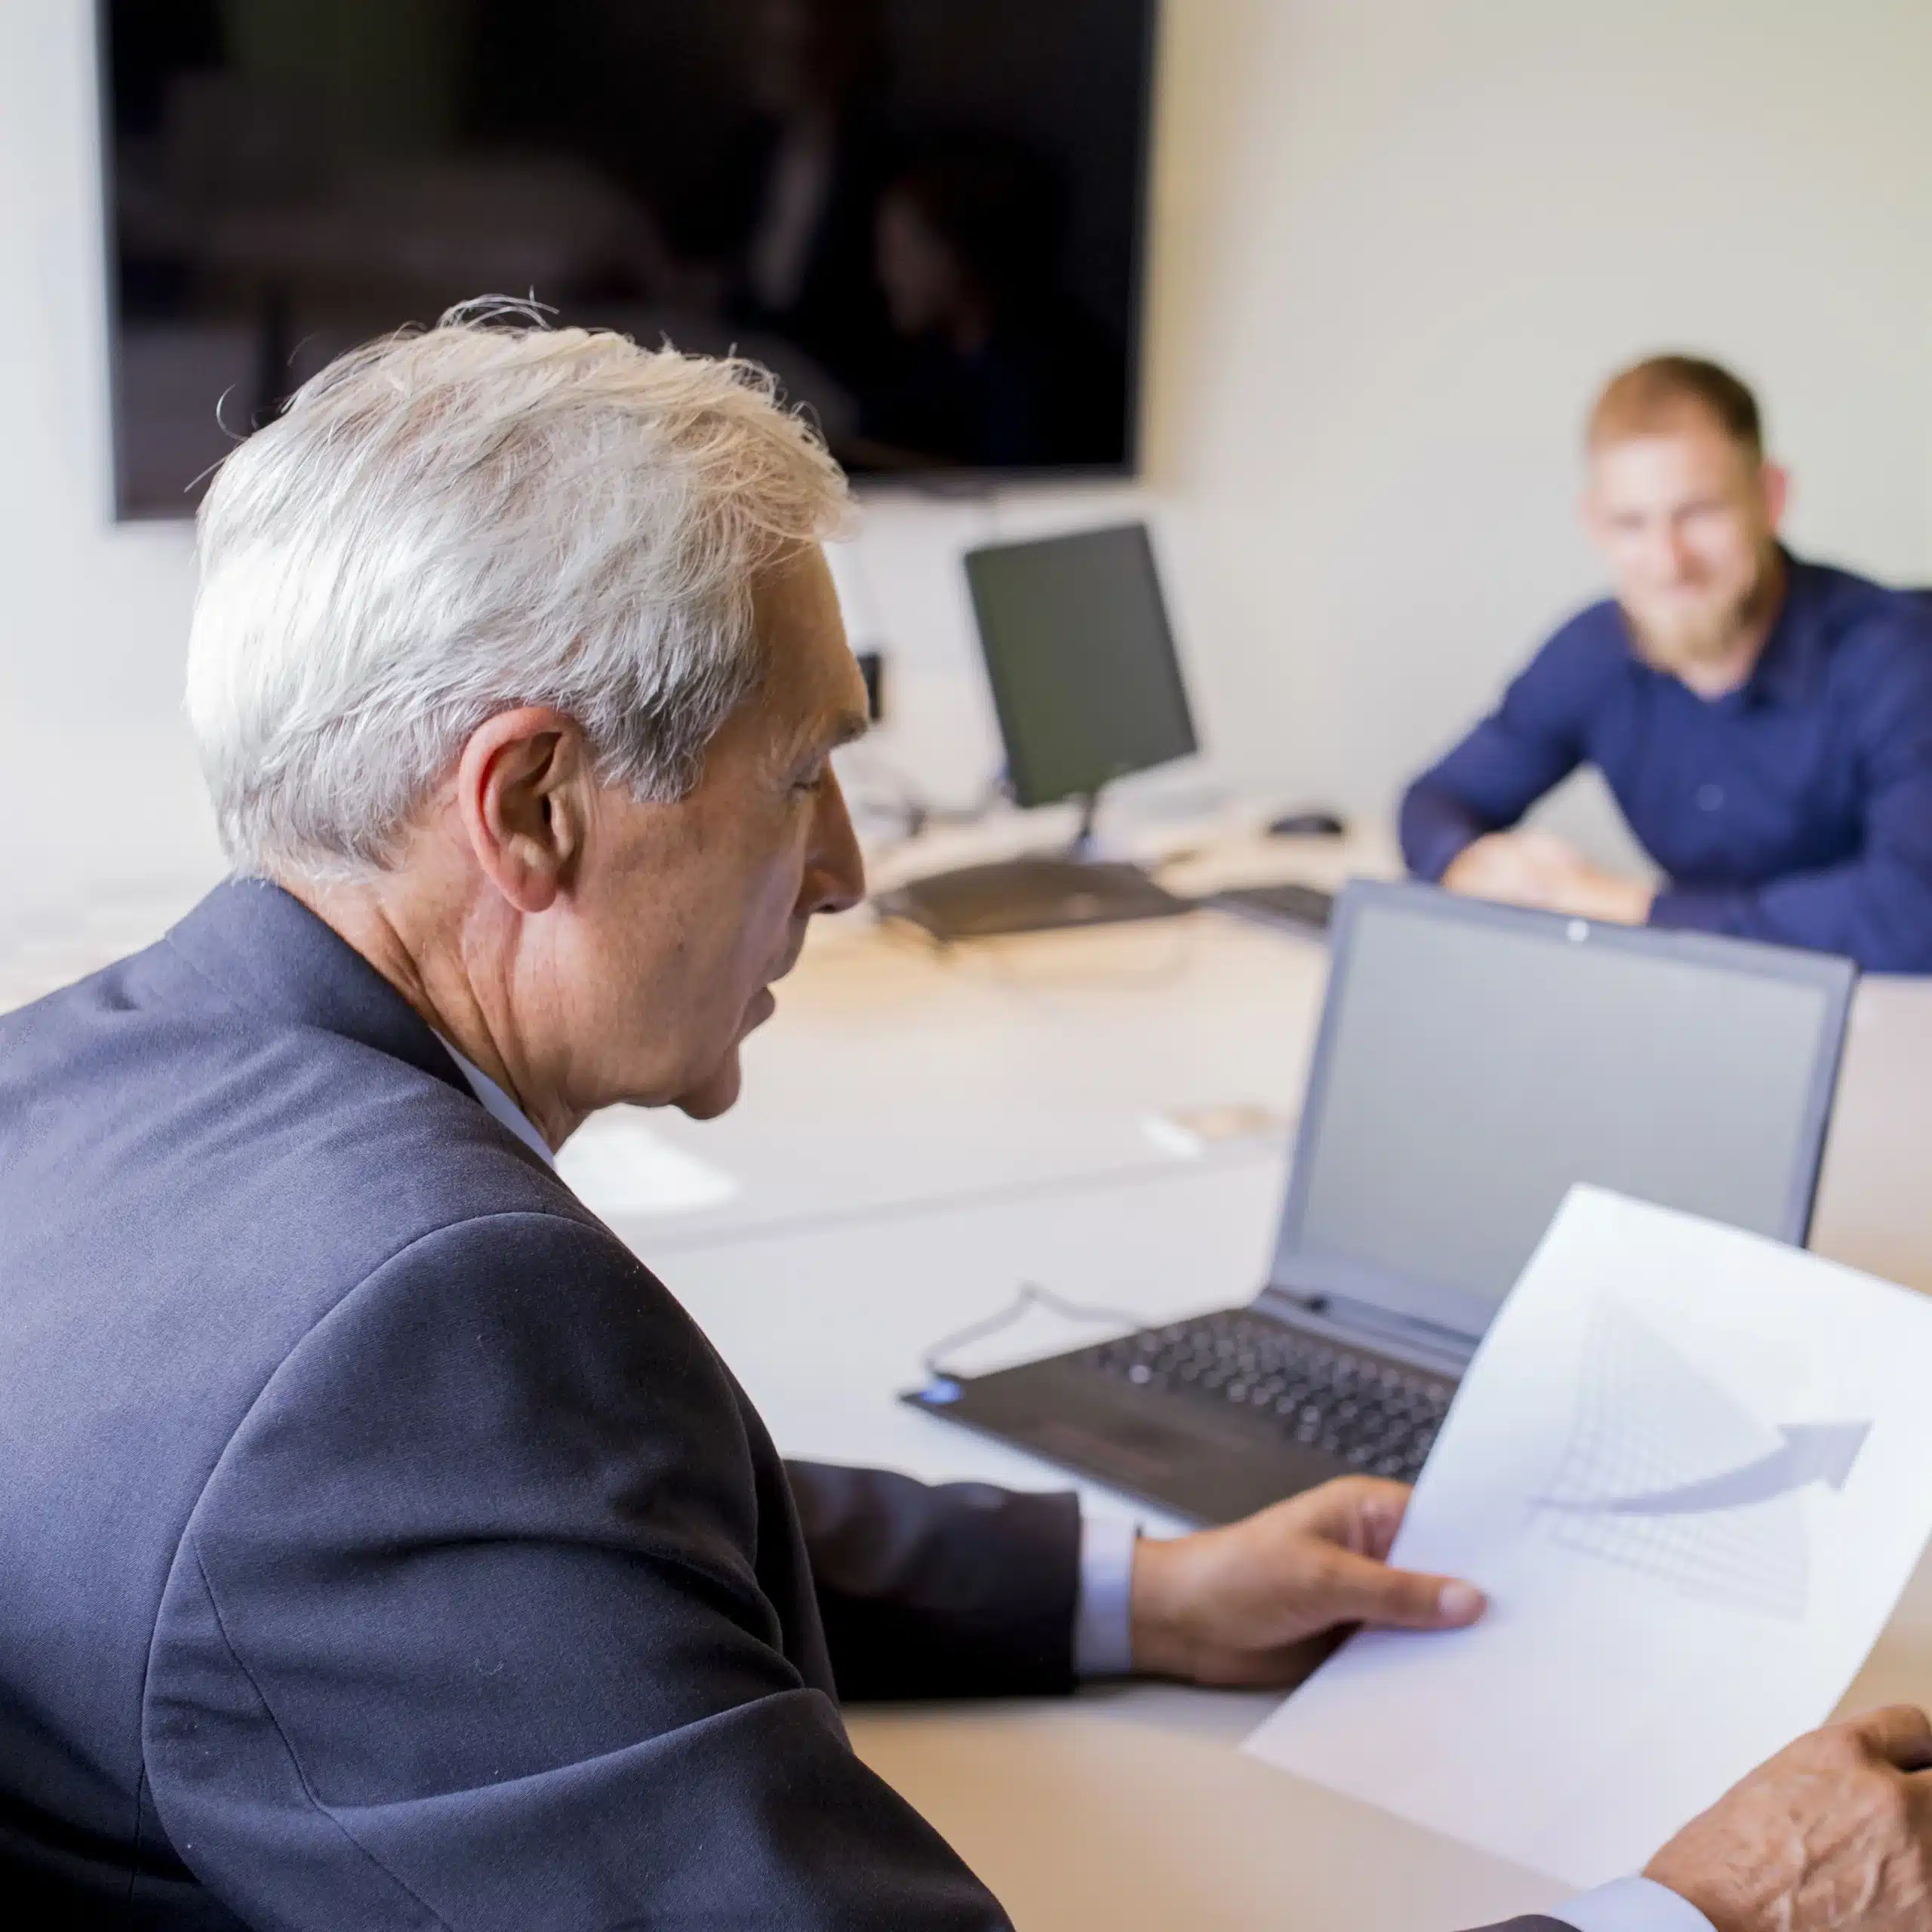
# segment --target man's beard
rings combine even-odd
[[[1761,626],[1774,611],[1782,589],[1782,570],[1775,544],[1766,545],[1752,581],[1737,595],[1722,602],[1678,611],[1662,622],[1639,614],[1626,603],[1621,607],[1641,655],[1649,663],[1663,670],[1725,660],[1746,634]]]

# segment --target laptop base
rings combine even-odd
[[[1425,1390],[1425,1413],[1433,1421],[1446,1406],[1454,1380],[1354,1343],[1336,1346],[1320,1331],[1304,1331],[1254,1307],[1226,1310],[979,1377],[939,1377],[901,1399],[944,1420],[1008,1443],[1198,1524],[1229,1523],[1343,1474],[1398,1472],[1357,1442],[1340,1454],[1294,1439],[1295,1420],[1229,1400],[1226,1380],[1214,1391],[1149,1386],[1106,1365],[1138,1347],[1157,1360],[1174,1349],[1174,1338],[1200,1334],[1218,1340],[1270,1336],[1349,1363],[1351,1375],[1389,1377],[1394,1387]],[[1346,1390],[1331,1401],[1354,1407]],[[1414,1461],[1398,1472],[1405,1479],[1420,1464]]]

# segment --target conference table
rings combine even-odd
[[[1327,962],[1321,942],[1205,910],[1175,920],[941,947],[860,912],[826,924],[780,993],[779,1016],[746,1047],[744,1098],[718,1122],[632,1118],[635,1149],[670,1149],[712,1177],[687,1204],[625,1213],[620,1189],[602,1210],[703,1325],[792,1454],[1041,1488],[1072,1482],[1052,1466],[898,1403],[943,1340],[999,1316],[1027,1283],[1121,1324],[1242,1301],[1263,1281]],[[851,1727],[860,1754],[946,1835],[1023,1927],[1290,1927],[1309,1932],[1471,1926],[1550,1905],[1563,1887],[1244,1757],[1237,1747],[1276,1697],[1134,1684],[1087,1688],[1071,1700],[854,1711]],[[1932,1291],[1932,1217],[1918,1174],[1932,1138],[1932,983],[1869,979],[1857,995],[1813,1243],[1832,1257]],[[1188,889],[1269,876],[1335,884],[1349,872],[1390,870],[1386,847],[1231,838],[1168,869]],[[1932,1699],[1932,1565],[1922,1569],[1846,1705]],[[979,1346],[972,1366],[1051,1351],[1107,1331],[1038,1307]],[[1181,1527],[1094,1484],[1079,1482],[1088,1509],[1132,1516],[1154,1534]],[[1567,1750],[1560,1710],[1497,1711],[1498,1727],[1546,1728],[1553,1762]],[[1414,1749],[1470,1758],[1484,1749],[1481,1737],[1414,1740]],[[1232,1123],[1232,1134],[1189,1134],[1188,1121]]]
[[[942,1345],[1008,1310],[1026,1284],[1096,1314],[1088,1321],[1038,1306],[977,1343],[971,1366],[1052,1351],[1121,1324],[1244,1300],[1263,1281],[1327,958],[1321,942],[1204,910],[1169,921],[941,947],[860,912],[820,923],[766,1028],[747,1043],[740,1106],[711,1124],[624,1109],[595,1119],[565,1152],[565,1173],[694,1315],[752,1395],[785,1453],[1035,1487],[1069,1486],[1062,1472],[897,1402]],[[1070,1700],[854,1710],[851,1729],[860,1752],[949,1838],[1026,1927],[1292,1927],[1298,1932],[1410,1932],[1480,1924],[1555,1903],[1562,1887],[1244,1757],[1238,1747],[1276,1698],[1136,1683],[1088,1687]],[[1932,1137],[1932,983],[1869,979],[1857,993],[1814,1226],[1814,1246],[1832,1257],[1932,1292],[1932,1212],[1918,1175]],[[1167,841],[1165,877],[1183,890],[1280,877],[1323,884],[1393,869],[1386,842],[1272,841],[1241,833]],[[0,959],[0,1006],[149,937],[192,894],[158,891],[139,903],[101,907]],[[1932,1699],[1932,1567],[1922,1567],[1846,1706]],[[1181,1526],[1096,1484],[1078,1483],[1085,1506],[1164,1534]],[[1546,1730],[1553,1763],[1567,1751],[1561,1710],[1497,1710],[1496,1727]],[[1468,1760],[1484,1749],[1481,1735],[1411,1740],[1413,1748]],[[941,841],[886,858],[886,878],[950,857]]]

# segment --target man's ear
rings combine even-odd
[[[1761,486],[1770,528],[1775,533],[1780,528],[1789,504],[1790,492],[1789,472],[1783,466],[1767,461],[1761,467]]]
[[[568,881],[582,853],[589,818],[592,761],[580,730],[569,717],[546,707],[525,707],[497,715],[474,731],[463,748],[456,774],[457,799],[467,840],[481,869],[506,900],[524,913],[546,911]]]

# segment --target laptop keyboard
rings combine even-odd
[[[1221,1404],[1278,1432],[1290,1441],[1327,1455],[1360,1472],[1412,1482],[1423,1467],[1454,1392],[1454,1383],[1240,1311],[1227,1311],[1129,1335],[1085,1351],[1086,1359],[1100,1371],[1128,1383]]]

